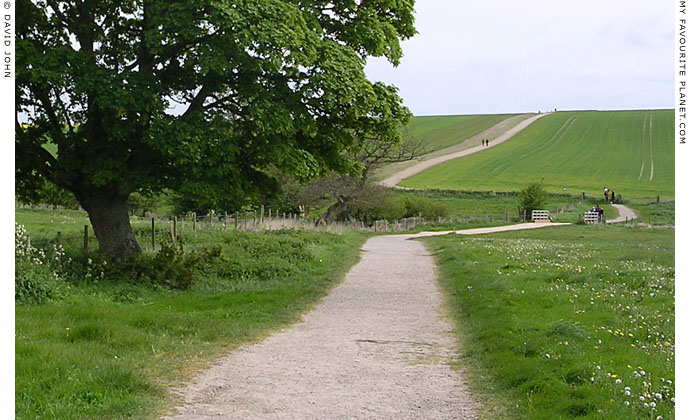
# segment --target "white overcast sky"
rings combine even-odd
[[[674,3],[669,0],[575,0],[480,1],[458,0],[417,0],[415,5],[417,35],[403,44],[404,57],[396,69],[384,59],[369,59],[366,71],[368,78],[397,86],[406,104],[415,115],[445,115],[526,112],[553,109],[628,109],[673,108],[674,58]]]

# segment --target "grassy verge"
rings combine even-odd
[[[441,284],[460,339],[463,365],[469,367],[474,390],[486,404],[485,418],[527,419],[670,419],[674,417],[674,232],[667,229],[634,229],[624,226],[571,226],[535,231],[512,232],[473,238],[451,236],[426,239],[439,261]]]
[[[415,196],[443,204],[448,208],[448,218],[455,223],[435,224],[437,230],[442,230],[446,228],[464,228],[494,226],[518,222],[522,220],[517,210],[519,201],[517,192],[467,191],[441,190],[417,190],[411,191],[395,190],[393,194],[403,197],[407,195]],[[580,197],[566,194],[549,194],[547,208],[550,212],[555,222],[576,222],[579,216],[593,207],[598,201],[590,196],[586,197],[585,202],[580,202]],[[609,219],[615,218],[618,214],[615,208],[609,204],[599,203],[605,211],[604,216]],[[432,226],[429,230],[435,230]]]
[[[640,222],[648,225],[657,226],[674,227],[675,223],[675,201],[662,201],[658,203],[654,200],[638,200],[638,201],[630,203],[630,207],[634,208],[638,215],[638,219],[636,223]]]
[[[17,304],[16,309],[16,362],[16,419],[87,419],[156,418],[172,404],[169,388],[185,380],[215,357],[237,345],[262,338],[271,331],[295,321],[338,282],[359,257],[359,248],[366,236],[355,233],[334,234],[323,231],[289,231],[241,232],[203,231],[183,236],[186,250],[215,254],[213,262],[197,266],[196,280],[189,290],[173,290],[155,285],[118,281],[86,275],[81,280],[65,283],[59,298],[43,304]],[[66,246],[70,246],[70,236],[83,228],[82,219],[60,223],[61,214],[17,211],[17,219],[28,222],[33,244],[49,244],[57,224],[66,233]],[[78,251],[67,248],[67,255],[73,255],[76,265]]]

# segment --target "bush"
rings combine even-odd
[[[411,195],[407,195],[402,199],[405,210],[404,213],[404,217],[416,217],[420,214],[425,218],[429,220],[437,219],[439,217],[446,217],[449,212],[447,205],[445,203],[431,200],[424,198]]]
[[[339,217],[340,220],[347,220],[351,218],[362,221],[368,225],[372,224],[375,220],[386,220],[390,221],[397,220],[409,217],[418,217],[420,213],[424,218],[431,220],[441,217],[446,217],[449,212],[447,204],[412,195],[407,195],[403,197],[385,196],[382,200],[358,201],[349,207],[349,211],[342,213]]]
[[[15,258],[15,301],[18,303],[44,303],[55,299],[60,296],[61,288],[61,281],[51,269],[48,265],[39,264],[23,258]]]
[[[19,303],[43,303],[60,297],[64,283],[62,277],[61,259],[65,254],[61,246],[53,245],[52,254],[47,254],[43,249],[38,249],[28,244],[28,236],[23,225],[15,224],[15,301]]]
[[[393,220],[403,218],[405,213],[405,208],[403,203],[388,196],[381,200],[366,200],[368,201],[359,200],[350,205],[349,210],[339,215],[338,219],[343,220],[354,219],[363,221],[367,226],[377,220]]]
[[[196,252],[185,253],[181,241],[175,242],[168,240],[160,243],[160,250],[152,257],[146,257],[140,254],[134,254],[125,261],[109,265],[103,264],[104,269],[103,276],[116,281],[130,282],[135,284],[154,285],[180,290],[189,289],[195,281],[195,270],[201,259]],[[99,263],[92,263],[90,259],[87,263],[87,268],[92,266],[101,267]],[[207,258],[212,258],[212,251]]]
[[[538,182],[532,182],[524,189],[520,191],[518,195],[519,205],[518,205],[520,213],[526,212],[527,219],[531,221],[531,216],[532,210],[544,209],[547,204],[548,196],[543,185],[543,179]]]

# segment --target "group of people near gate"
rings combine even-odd
[[[604,188],[604,197],[606,203],[615,203],[615,192],[608,188]],[[589,211],[598,214],[598,222],[601,223],[603,216],[604,211],[598,204]],[[583,195],[584,198],[584,192]]]
[[[607,188],[604,188],[604,192],[605,202],[615,203],[615,193],[614,191]]]
[[[590,210],[590,212],[592,212],[597,213],[598,217],[598,223],[600,223],[602,222],[604,210],[597,204],[597,205]]]

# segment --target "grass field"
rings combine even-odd
[[[674,363],[675,359],[674,318],[674,232],[668,229],[640,229],[620,226],[572,226],[516,232],[469,238],[452,236],[425,239],[440,265],[440,280],[460,340],[462,367],[469,368],[472,387],[485,403],[485,419],[643,419],[674,419]]]
[[[419,116],[413,117],[404,134],[406,140],[413,139],[423,139],[425,146],[425,152],[428,153],[454,145],[472,137],[508,118],[518,114],[490,114],[488,115],[433,116]]]
[[[497,114],[492,115],[438,116],[422,116],[414,117],[409,124],[403,131],[403,143],[410,143],[422,142],[423,147],[417,154],[421,160],[426,160],[467,149],[481,144],[481,138],[472,141],[468,141],[479,134],[504,121],[505,129],[515,126],[525,119],[529,118],[533,114]],[[375,169],[374,179],[382,180],[406,168],[416,164],[420,161],[416,160],[400,162],[385,165]],[[486,136],[492,140],[503,132],[500,130],[493,130]]]
[[[17,210],[16,219],[27,224],[34,246],[48,247],[60,229],[72,268],[86,265],[84,275],[61,286],[59,297],[43,304],[17,304],[15,312],[16,419],[156,419],[172,401],[168,388],[185,380],[215,357],[240,344],[259,339],[275,329],[293,322],[337,283],[357,260],[365,235],[354,232],[339,234],[315,231],[226,232],[205,230],[182,233],[185,249],[215,255],[211,262],[198,264],[196,280],[189,290],[175,290],[155,285],[112,280],[99,277],[95,257],[92,264],[80,260],[81,233],[86,220],[83,212],[61,212]],[[146,227],[134,224],[140,240],[146,237]]]
[[[517,191],[528,183],[543,178],[548,191],[562,192],[565,187],[571,192],[601,195],[605,185],[625,197],[674,197],[673,110],[655,110],[651,111],[610,111],[559,112],[540,119],[509,141],[489,150],[439,165],[401,182],[401,186],[424,189],[428,188],[485,191]]]

